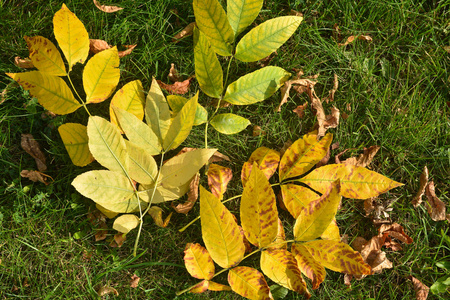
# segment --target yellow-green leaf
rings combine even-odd
[[[210,280],[214,276],[215,270],[214,264],[212,259],[206,248],[205,248],[199,244],[195,244],[189,243],[186,247],[185,251],[184,260],[186,268],[190,275],[196,278]]]
[[[157,155],[161,153],[162,149],[158,138],[151,128],[146,124],[140,120],[133,114],[122,109],[113,106],[112,108],[120,126],[125,133],[128,139],[132,142],[140,146],[146,150],[149,154],[153,155]]]
[[[30,55],[30,58],[33,64],[40,72],[45,73],[49,75],[60,76],[66,76],[65,66],[61,56],[55,45],[51,41],[46,38],[41,36],[30,37],[24,36],[27,43]]]
[[[229,268],[238,264],[243,259],[245,251],[245,247],[237,224],[233,216],[221,202],[220,200],[201,186],[200,187],[200,210],[202,234],[203,240],[212,258],[217,264],[223,268]]]
[[[198,96],[196,97],[192,97],[183,107],[180,111],[173,119],[167,132],[163,140],[163,147],[164,151],[172,150],[176,148],[186,139],[189,134],[191,130],[196,116],[197,104]]]
[[[87,31],[81,21],[67,8],[65,4],[63,4],[61,9],[57,12],[55,14],[53,18],[54,34],[59,46],[64,54],[69,65],[69,73],[71,70],[73,65],[79,62],[84,64],[89,52],[89,39]]]
[[[72,184],[80,194],[91,199],[105,208],[113,212],[124,213],[133,212],[139,209],[139,205],[136,201],[132,201],[132,197],[134,193],[134,189],[131,183],[124,175],[114,172],[106,170],[99,170],[95,171],[89,171],[78,176],[73,180]]]
[[[304,174],[317,164],[326,154],[332,141],[333,136],[330,132],[319,141],[317,141],[317,136],[316,131],[305,135],[293,143],[286,151],[281,159],[279,170],[281,181],[290,178]]]
[[[166,99],[160,87],[155,78],[153,78],[152,82],[151,87],[148,94],[146,99],[145,116],[147,123],[156,135],[158,138],[161,145],[163,144],[163,141],[166,135],[171,123],[171,117],[169,107],[167,103]]]
[[[74,97],[71,90],[61,78],[36,71],[30,71],[32,72],[16,73],[5,73],[10,77],[21,85],[25,89],[29,91],[31,96],[36,97],[41,105],[46,109],[57,114],[61,114],[62,115],[71,113],[81,106]]]
[[[84,166],[92,162],[94,159],[90,151],[89,152],[88,142],[87,127],[81,124],[73,123],[65,123],[58,128],[58,131],[61,137],[65,147],[74,165],[79,166]]]
[[[338,181],[332,183],[328,190],[324,192],[322,196],[318,199],[309,203],[308,205],[301,210],[299,215],[296,220],[294,227],[294,236],[296,241],[307,241],[315,239],[321,236],[333,219],[335,217],[341,198],[339,194],[340,189],[340,185]]]
[[[228,184],[232,178],[232,169],[215,164],[210,164],[208,168],[207,174],[208,180],[208,185],[213,195],[222,200],[223,196],[227,189]]]
[[[110,106],[110,119],[111,123],[118,125],[118,121],[114,112],[113,107],[117,107],[134,115],[140,120],[143,120],[144,114],[144,109],[145,97],[143,89],[142,84],[139,80],[135,80],[124,85],[121,89],[116,92],[111,101]]]
[[[186,152],[176,156],[167,161],[161,168],[161,177],[160,182],[163,188],[175,188],[183,185],[187,182],[191,180],[196,173],[207,163],[209,159],[218,149],[197,149],[192,151]]]
[[[128,172],[131,178],[141,184],[151,184],[155,182],[158,170],[156,162],[152,156],[149,153],[139,146],[126,140],[126,148],[129,158]]]
[[[289,39],[298,27],[303,19],[302,17],[292,16],[285,16],[271,19],[254,28],[241,39],[236,47],[236,52],[235,57],[239,60],[246,62],[253,62],[265,58],[275,51]]]
[[[320,198],[320,196],[309,188],[298,185],[292,184],[282,184],[281,187],[282,199],[285,206],[292,216],[297,219],[301,211],[311,202],[316,200]]]
[[[243,76],[234,82],[228,85],[226,93],[223,100],[232,104],[239,105],[247,105],[262,101],[270,97],[287,81],[291,74],[283,69],[275,66],[268,66]]]
[[[253,162],[257,162],[259,169],[263,172],[267,179],[270,179],[277,169],[280,161],[280,156],[279,152],[265,147],[259,147],[252,153],[249,159],[243,166],[241,173],[241,178],[243,186],[245,186],[249,176],[252,168]]]
[[[257,300],[266,300],[273,299],[269,288],[263,274],[257,270],[249,267],[242,266],[240,267],[236,267],[230,270],[228,276],[228,282],[234,292],[248,299]]]
[[[272,188],[268,180],[262,171],[257,166],[256,162],[254,162],[251,174],[242,194],[240,210],[241,225],[248,241],[259,248],[265,247],[272,243],[276,237],[278,232],[278,213],[276,205],[276,198]]]
[[[214,48],[216,53],[223,56],[231,56],[232,46],[234,40],[234,33],[229,23],[225,12],[218,0],[194,0],[193,5],[196,24],[201,31],[205,34]]]
[[[284,249],[269,249],[261,253],[261,262],[260,260],[261,269],[266,276],[276,283],[289,289],[305,295],[308,299],[310,296],[297,264],[295,257],[291,253]]]
[[[174,117],[180,112],[183,107],[183,106],[190,100],[178,95],[168,95],[167,97],[167,101],[169,105],[172,110],[172,117]],[[194,126],[202,124],[206,122],[208,118],[208,114],[205,108],[199,104],[197,102],[197,105],[194,122],[193,124]],[[195,94],[193,98],[195,98],[194,97],[198,99],[198,93]]]
[[[354,275],[370,275],[372,271],[370,266],[365,263],[359,252],[355,251],[348,245],[342,242],[329,240],[317,240],[301,244],[306,247],[310,254],[323,266],[334,271]]]
[[[86,103],[98,103],[103,101],[110,97],[117,85],[120,79],[119,58],[117,48],[115,47],[96,53],[87,63],[83,71],[83,86],[86,93]]]
[[[87,131],[89,139],[89,150],[97,161],[104,167],[122,174],[126,176],[128,168],[128,162],[129,158],[126,149],[125,142],[117,127],[101,117],[95,116],[90,116],[88,122]]]
[[[238,133],[245,129],[251,122],[247,119],[231,113],[225,113],[223,114],[219,114],[215,116],[211,119],[210,123],[218,132],[229,135]]]
[[[312,280],[313,289],[317,289],[324,280],[326,276],[326,272],[324,267],[317,261],[315,260],[313,256],[309,253],[307,248],[301,244],[293,244],[291,248],[292,253],[297,261],[297,264],[301,272],[307,277]]]
[[[356,199],[366,199],[375,197],[393,188],[403,185],[403,184],[392,180],[380,174],[362,167],[344,164],[331,164],[314,170],[299,181],[304,183],[321,193],[328,189],[332,182],[339,179],[341,183],[341,195],[344,197]]]
[[[189,185],[191,180],[189,180],[184,184],[177,187],[169,187],[167,188],[163,186],[159,185],[156,190],[152,202],[154,204],[171,201],[179,199],[181,197],[189,191]],[[142,201],[149,202],[153,193],[154,185],[139,185],[139,195]]]
[[[207,95],[213,98],[219,98],[223,90],[223,72],[219,61],[206,36],[199,30],[195,26],[194,31],[194,50],[195,70],[196,78],[202,91]]]
[[[263,0],[236,0],[232,1],[227,1],[227,15],[229,23],[232,28],[236,37],[240,33],[246,28],[255,20],[259,13],[261,9],[263,4]]]
[[[338,226],[335,217],[332,221],[323,233],[322,232],[321,238],[327,240],[331,240],[340,241],[341,239]]]
[[[126,234],[130,231],[138,226],[140,222],[139,218],[135,215],[131,214],[120,215],[114,222],[113,225],[113,229],[114,229],[124,234]]]

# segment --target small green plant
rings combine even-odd
[[[438,279],[436,281],[430,288],[431,292],[434,294],[445,293],[448,289],[450,286],[450,261],[442,261],[436,263],[436,266],[444,270],[445,270],[446,274]]]

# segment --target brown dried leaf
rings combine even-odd
[[[105,222],[103,221],[98,223],[97,227],[100,227],[95,229],[97,230],[97,231],[95,235],[95,241],[99,241],[104,240],[107,238],[108,228]]]
[[[38,171],[32,170],[22,170],[20,174],[21,176],[22,177],[27,178],[34,182],[41,182],[46,185],[50,184],[46,181],[48,177],[49,178],[53,180],[50,176],[45,174]]]
[[[420,176],[420,186],[418,191],[415,197],[413,198],[412,203],[415,208],[417,208],[422,202],[422,196],[424,195],[428,182],[429,175],[427,166],[425,166],[423,171],[421,175]]]
[[[375,197],[367,199],[364,202],[364,209],[366,214],[366,218],[368,216],[374,211],[377,204],[377,198]]]
[[[426,189],[425,193],[427,197],[428,201],[427,202],[427,210],[433,221],[438,221],[445,220],[446,218],[446,208],[444,203],[436,196],[434,182],[430,181],[426,187]]]
[[[409,279],[412,281],[416,295],[416,299],[419,300],[426,300],[428,296],[429,291],[429,287],[425,285],[420,281],[416,278],[412,276],[408,276],[408,280]]]
[[[368,148],[364,148],[364,152],[357,157],[351,157],[341,163],[343,163],[349,165],[351,165],[363,167],[367,167],[372,161],[377,152],[379,151],[380,147],[375,145]],[[337,155],[339,156],[346,152],[348,149],[343,152]]]
[[[38,170],[42,172],[46,170],[47,170],[46,162],[46,158],[44,154],[41,150],[39,144],[34,138],[31,134],[22,134],[21,137],[21,147],[29,154],[35,159],[37,166]]]
[[[189,24],[181,31],[172,38],[172,42],[176,43],[180,41],[180,40],[193,34],[193,31],[196,24],[197,23],[193,22]]]
[[[122,247],[123,244],[126,239],[126,234],[120,233],[120,232],[114,235],[114,239],[111,242],[109,246],[114,248],[119,247],[119,248]]]
[[[281,110],[281,106],[286,103],[287,103],[289,96],[289,92],[292,86],[291,81],[286,81],[282,87],[280,88],[281,94],[281,100],[279,105],[277,109],[278,112],[282,111]]]
[[[111,13],[119,11],[123,9],[123,8],[115,6],[101,5],[97,0],[93,0],[93,2],[97,8],[106,13]]]
[[[329,92],[329,95],[324,100],[326,100],[327,103],[334,101],[334,95],[337,90],[339,85],[338,81],[338,77],[337,74],[334,74],[334,78],[333,87]],[[323,102],[323,100],[321,101]]]
[[[191,182],[190,183],[187,202],[180,204],[178,204],[175,208],[175,206],[172,202],[172,208],[178,213],[182,213],[186,214],[192,209],[198,198],[198,189],[199,181],[200,177],[198,172],[193,178]]]
[[[32,59],[26,58],[21,58],[17,56],[16,56],[14,60],[14,63],[17,67],[29,69],[31,68],[35,68],[31,60]]]
[[[367,35],[362,35],[358,36],[359,41],[360,40],[371,41],[373,40],[372,37],[371,37]]]
[[[119,294],[117,290],[111,287],[107,286],[102,286],[97,292],[98,296],[102,297],[103,296],[110,294],[114,294],[116,296],[120,295]]]
[[[121,58],[130,54],[131,54],[132,50],[138,45],[136,44],[132,45],[124,45],[122,46],[128,50],[119,51],[118,54],[119,58]]]
[[[305,111],[308,105],[308,103],[306,102],[302,105],[300,105],[296,107],[293,111],[293,112],[297,114],[299,118],[303,118],[305,115]]]
[[[179,81],[180,78],[174,64],[172,62],[171,64],[171,68],[170,68],[168,77],[172,82],[176,82]]]
[[[325,131],[330,128],[335,128],[339,125],[340,110],[333,106],[331,109],[331,115],[327,115],[326,118],[325,122],[321,126],[319,121],[319,134],[321,130],[321,128],[323,128],[323,134],[325,134]]]
[[[345,46],[354,42],[355,38],[355,36],[351,36],[349,37],[348,37],[345,43],[338,43],[338,46]],[[371,37],[367,35],[361,35],[357,37],[360,40],[371,41],[373,40],[372,37]]]
[[[90,261],[91,257],[92,259],[93,253],[92,251],[91,251],[83,250],[82,259],[86,261]]]
[[[253,128],[252,136],[257,136],[264,135],[262,136],[266,135],[266,133],[260,126],[256,125],[254,125]]]
[[[167,227],[168,224],[172,215],[172,213],[169,214],[163,222],[162,215],[162,210],[161,208],[156,206],[152,206],[148,211],[148,212],[153,219],[156,225],[163,228]]]
[[[134,274],[131,276],[130,287],[133,288],[137,288],[140,280],[140,276],[139,278],[138,276]]]
[[[390,248],[391,240],[390,236],[391,237],[395,238],[400,241],[407,244],[411,244],[413,242],[412,238],[408,236],[405,232],[403,227],[399,224],[398,223],[394,223],[392,224],[383,224],[379,229],[379,236],[382,235],[384,242],[383,240],[383,245]]]
[[[193,78],[193,76],[192,76],[187,79],[183,81],[179,82],[175,82],[174,84],[166,84],[159,80],[157,80],[158,83],[161,88],[165,90],[171,94],[178,94],[182,95],[187,93],[189,91],[190,83],[190,82]]]
[[[104,50],[110,49],[112,47],[106,41],[98,39],[89,39],[90,44],[89,45],[89,49],[90,53],[95,54],[100,52]]]

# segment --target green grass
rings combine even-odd
[[[326,279],[319,289],[311,292],[316,299],[413,299],[415,294],[407,277],[412,275],[430,287],[444,273],[434,265],[438,261],[450,259],[448,223],[432,221],[423,205],[415,210],[410,203],[419,186],[419,176],[424,166],[428,166],[439,198],[448,204],[450,196],[450,122],[449,118],[450,56],[443,47],[450,45],[450,3],[446,1],[266,1],[256,24],[273,17],[288,14],[291,8],[302,12],[305,18],[298,31],[277,53],[271,63],[290,71],[301,67],[307,76],[320,73],[316,90],[319,97],[325,97],[332,86],[334,72],[339,76],[339,88],[332,104],[324,104],[327,110],[333,105],[350,116],[331,131],[341,146],[332,155],[350,147],[349,156],[359,154],[365,146],[380,145],[381,149],[371,166],[376,171],[406,185],[381,196],[382,200],[396,199],[389,217],[403,226],[415,242],[398,252],[385,250],[394,267],[360,281],[353,281],[351,290],[343,284],[343,275],[329,271]],[[51,119],[41,117],[44,110],[19,87],[9,86],[6,100],[0,106],[0,162],[0,298],[60,299],[95,298],[98,287],[108,285],[118,290],[120,299],[175,299],[175,292],[196,283],[183,266],[183,249],[187,242],[201,242],[199,221],[182,234],[177,231],[199,214],[198,206],[188,215],[174,215],[168,228],[159,228],[150,220],[145,223],[136,259],[131,256],[136,231],[130,233],[123,247],[111,249],[105,241],[95,242],[93,229],[86,218],[91,201],[80,196],[70,184],[74,177],[88,170],[100,168],[96,163],[84,168],[73,167],[55,128],[65,122],[87,122],[83,111]],[[121,59],[121,85],[139,78],[147,90],[153,76],[166,82],[171,62],[186,77],[193,74],[192,37],[173,45],[170,38],[194,19],[191,1],[171,0],[139,1],[116,1],[125,10],[112,14],[101,13],[90,1],[72,1],[66,4],[85,25],[91,37],[107,40],[111,45],[139,44],[131,55]],[[248,118],[266,132],[265,136],[253,137],[250,128],[238,135],[226,136],[209,130],[209,147],[216,147],[233,159],[226,165],[233,169],[234,178],[230,184],[228,196],[241,194],[240,167],[258,146],[280,149],[287,140],[296,140],[309,131],[315,121],[311,110],[302,121],[291,110],[307,101],[306,96],[293,96],[280,113],[274,112],[280,98],[278,93],[267,101],[249,106],[226,109]],[[15,56],[27,57],[28,51],[23,36],[41,35],[53,40],[51,17],[61,7],[62,1],[0,1],[0,56],[0,91],[11,82],[4,72],[22,72],[13,63]],[[346,200],[337,217],[341,233],[353,238],[360,236],[370,239],[377,231],[365,214],[361,201]],[[20,148],[21,133],[32,133],[46,152],[49,168],[47,172],[54,180],[48,187],[19,177],[22,169],[36,169],[34,160]],[[201,295],[185,294],[177,299],[241,299],[236,294],[209,292]],[[203,125],[195,129],[183,145],[193,147],[204,146]],[[257,64],[232,64],[230,80],[257,69]],[[370,34],[373,42],[357,41],[345,47],[336,46],[349,35]],[[130,288],[129,281],[134,273],[142,279],[137,289]],[[107,116],[106,104],[91,107],[96,114]],[[288,233],[293,223],[286,213],[282,213]],[[226,205],[234,212],[238,212],[239,202],[233,201]],[[448,299],[448,294],[430,295],[428,299]],[[334,23],[340,27],[341,39],[333,32]],[[303,299],[290,292],[286,299]],[[201,94],[200,103],[207,104],[209,100]],[[242,264],[258,266],[251,260]],[[168,204],[164,209],[167,214],[171,209]],[[194,82],[191,93],[198,88]],[[111,229],[107,240],[115,233]],[[224,275],[217,280],[226,282]]]

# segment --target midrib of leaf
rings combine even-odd
[[[66,73],[66,70],[65,69],[61,69],[48,55],[47,56],[45,51],[41,51],[40,53],[45,57],[46,57],[48,61],[49,61],[60,70],[64,73]],[[59,53],[58,49],[57,51],[56,49],[57,53]]]
[[[300,198],[296,197],[296,195],[291,192],[287,187],[285,190],[285,191],[291,195],[294,199],[298,199],[299,202],[305,207],[306,207],[306,204],[303,203]]]
[[[360,181],[356,181],[346,180],[340,179],[341,184],[344,183],[362,184],[377,185],[382,185],[387,183],[379,182],[374,182]],[[324,178],[321,178],[317,179],[306,179],[306,181],[310,181],[321,182],[325,181],[328,182],[333,182],[337,179]],[[298,178],[298,182],[303,182],[304,178],[300,178],[299,180]]]
[[[197,260],[197,256],[195,255],[193,255],[195,261],[197,266],[199,269],[203,277],[204,280],[206,277],[203,271],[203,267],[202,269],[199,262],[199,260]],[[194,251],[191,250],[192,254],[194,254]]]
[[[133,157],[129,156],[129,160],[130,159],[142,170],[154,181],[152,182],[155,182],[155,178],[148,172],[146,168],[143,167],[138,163],[137,162],[134,158],[133,160]]]

